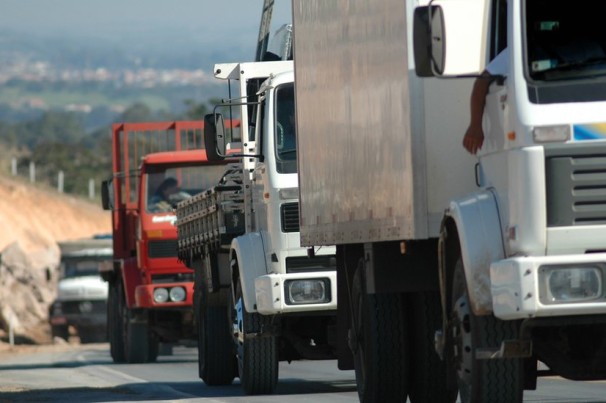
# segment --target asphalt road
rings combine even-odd
[[[0,403],[13,401],[76,402],[162,401],[197,402],[315,402],[358,402],[354,374],[350,371],[338,371],[335,361],[280,363],[280,380],[276,393],[269,396],[245,396],[236,378],[232,386],[207,388],[197,377],[197,357],[195,348],[175,347],[171,356],[159,356],[158,362],[153,364],[113,364],[109,355],[107,344],[71,345],[58,349],[40,349],[35,352],[16,354],[0,353]],[[606,403],[606,382],[572,382],[553,377],[539,379],[538,391],[526,391],[524,402],[547,402],[551,403],[578,402]]]

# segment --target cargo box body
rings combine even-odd
[[[303,245],[327,245],[432,238],[438,235],[441,217],[450,200],[475,189],[474,159],[465,152],[461,143],[469,118],[470,79],[447,80],[421,79],[415,75],[412,51],[412,2],[392,0],[371,3],[361,0],[345,2],[310,0],[293,0],[295,50],[295,77],[301,207],[301,236]]]

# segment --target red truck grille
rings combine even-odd
[[[148,258],[166,258],[177,257],[177,240],[175,239],[173,240],[160,240],[150,241],[148,245]]]

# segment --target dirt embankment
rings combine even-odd
[[[111,232],[111,216],[98,205],[89,201],[60,194],[53,190],[40,188],[5,177],[0,177],[0,221],[3,229],[0,233],[0,249],[2,256],[0,267],[0,343],[7,341],[9,320],[13,327],[16,340],[38,343],[50,341],[48,322],[48,308],[56,294],[56,278],[59,256],[58,241],[72,240],[89,237],[95,234]],[[50,279],[47,275],[47,268],[51,274]]]

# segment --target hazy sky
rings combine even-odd
[[[142,27],[152,26],[158,31],[167,33],[167,37],[179,37],[178,32],[194,32],[198,41],[227,49],[250,46],[253,56],[257,37],[263,0],[0,0],[0,29],[6,28],[19,32],[25,31],[38,34],[54,36],[60,34],[105,38],[123,34],[126,41],[139,32],[148,31]],[[274,27],[290,21],[290,0],[276,0],[272,25]]]

